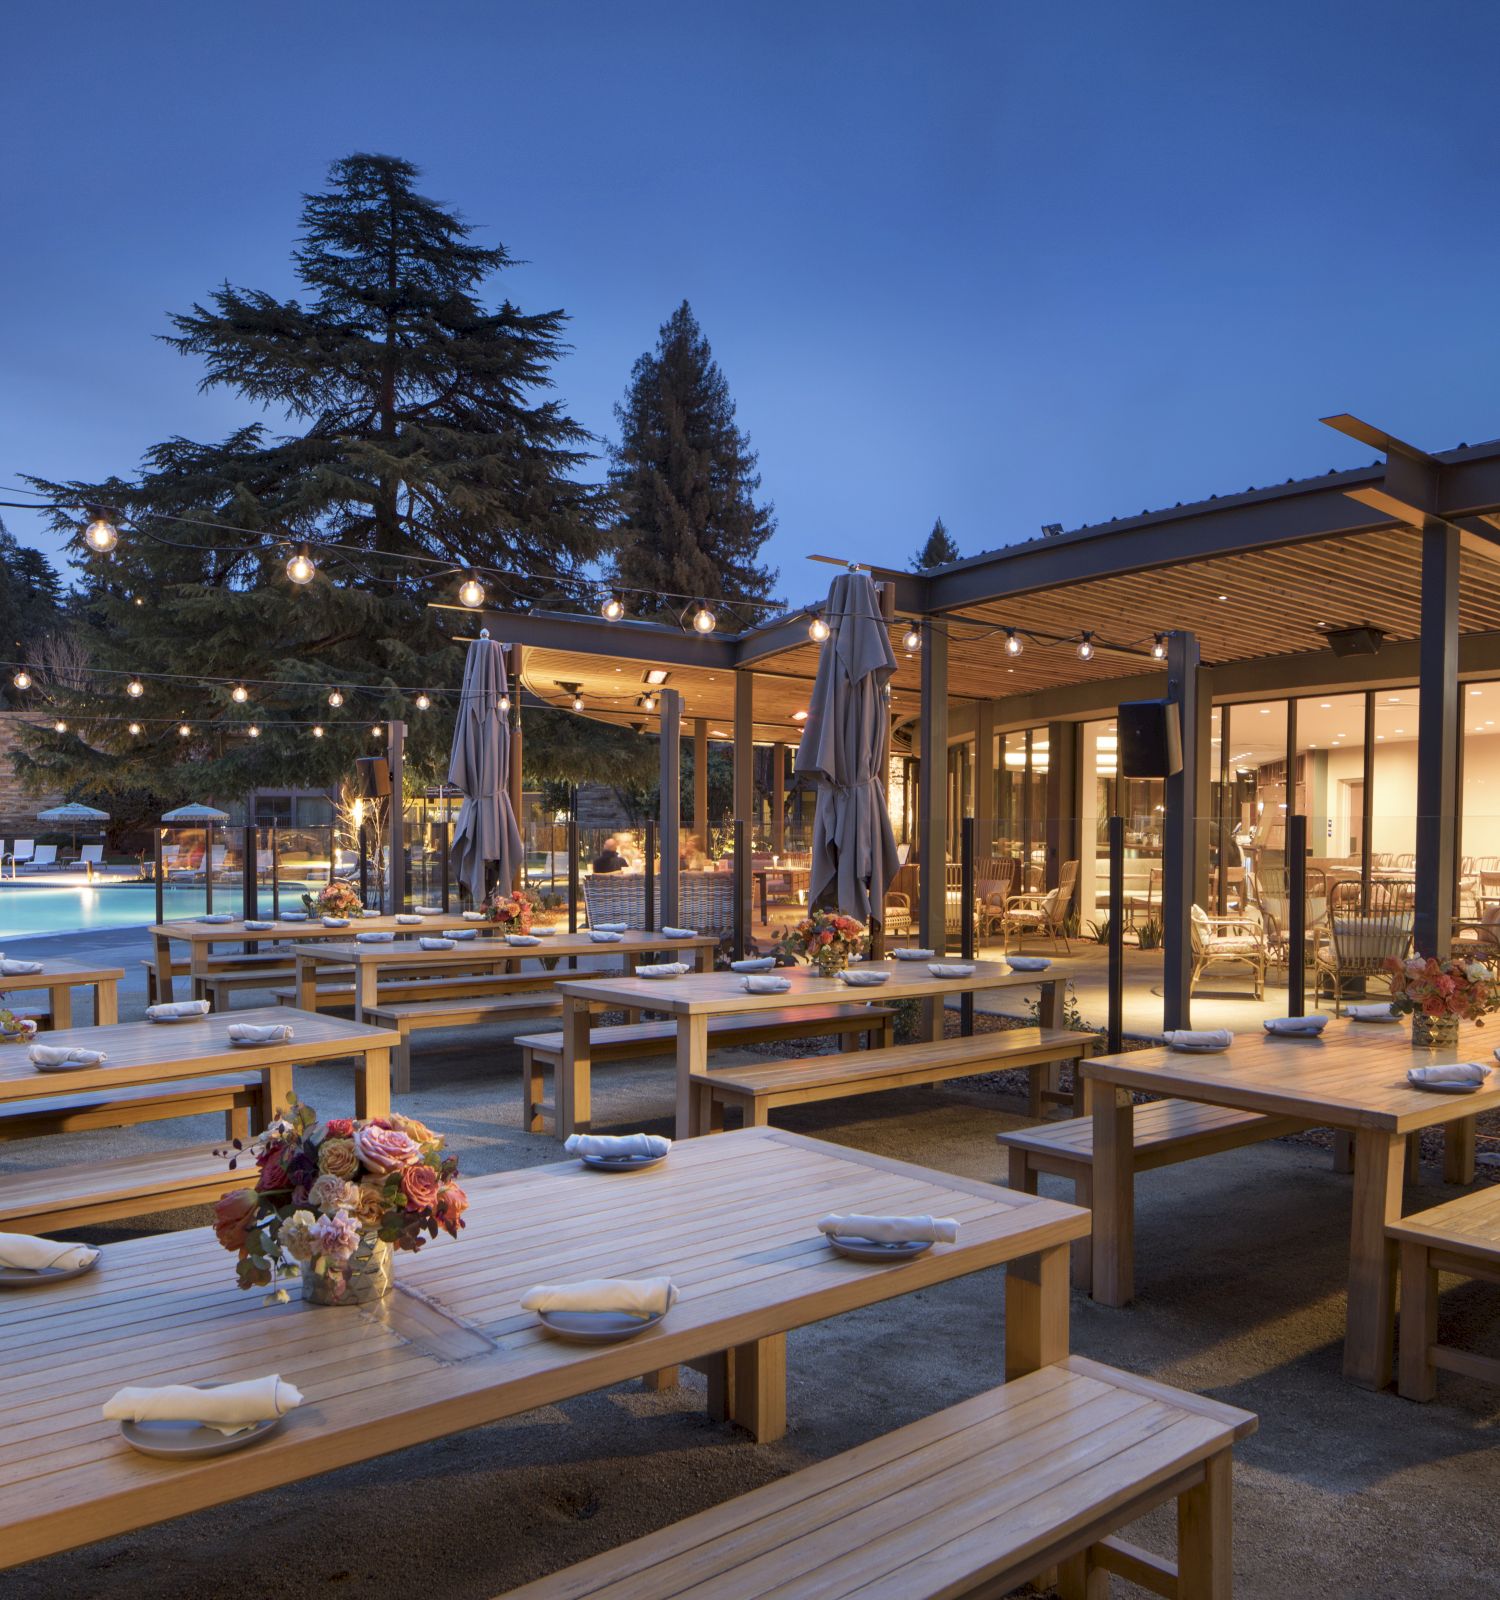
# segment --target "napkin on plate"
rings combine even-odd
[[[661,932],[663,936],[672,939],[682,939],[695,937],[697,930],[679,927],[663,926]]]
[[[415,913],[422,916],[443,914],[443,908],[439,906],[422,905],[413,907]]]
[[[40,1271],[47,1268],[70,1269],[88,1264],[97,1258],[99,1252],[95,1247],[40,1238],[25,1234],[0,1232],[0,1267],[22,1270]]]
[[[530,947],[538,945],[542,942],[537,936],[529,934],[509,934],[507,938],[507,943],[512,946],[521,947]]]
[[[169,1020],[208,1015],[211,1003],[207,1000],[186,1000],[147,1006],[145,1014],[149,1020]]]
[[[570,1284],[534,1286],[521,1299],[521,1308],[536,1311],[618,1311],[644,1318],[664,1314],[679,1298],[678,1289],[668,1276],[640,1279],[592,1279]]]
[[[446,950],[454,947],[454,941],[451,937],[433,936],[424,936],[419,939],[419,947],[424,950]]]
[[[650,978],[670,978],[686,974],[690,969],[686,963],[663,963],[640,965],[635,970],[635,975]]]
[[[355,938],[357,942],[372,943],[394,942],[394,932],[387,930],[369,930],[356,933]]]
[[[628,924],[624,922],[603,922],[592,925],[599,931],[621,933],[627,930]]]
[[[351,918],[326,915],[320,919],[323,926],[331,928],[338,928],[349,927]]]
[[[1481,1063],[1471,1062],[1416,1067],[1409,1069],[1407,1076],[1409,1081],[1415,1085],[1430,1084],[1483,1084],[1491,1069]]]
[[[956,1220],[925,1215],[909,1216],[847,1214],[831,1214],[822,1218],[817,1225],[819,1231],[825,1234],[895,1243],[922,1241],[955,1242],[959,1226]]]
[[[231,1023],[227,1030],[229,1040],[239,1043],[275,1043],[290,1042],[294,1036],[291,1024],[267,1024]]]
[[[473,940],[478,937],[477,930],[469,928],[452,931],[447,937],[452,941],[464,941]]]
[[[203,923],[214,924],[225,924],[236,920],[233,915],[226,913],[207,913],[200,916],[197,920]]]
[[[23,976],[40,974],[44,971],[43,962],[0,957],[0,976]]]
[[[304,910],[288,910],[280,913],[281,920],[291,922],[300,922],[308,920],[308,913]]]
[[[785,992],[791,988],[791,979],[773,974],[755,974],[745,977],[743,986],[746,992],[754,994],[765,994]]]
[[[174,1420],[191,1420],[229,1436],[260,1423],[282,1416],[304,1401],[300,1391],[276,1374],[208,1389],[178,1383],[159,1387],[131,1386],[120,1389],[102,1407],[105,1420],[142,1422]]]
[[[246,931],[268,931],[274,929],[275,923],[271,921],[257,920],[246,920],[245,925]]]
[[[1228,1049],[1233,1040],[1233,1033],[1227,1029],[1209,1030],[1168,1030],[1163,1036],[1168,1046],[1174,1049],[1194,1051],[1219,1051]]]
[[[422,915],[411,913],[396,914],[394,920],[399,925],[413,925],[420,924],[423,920]]]
[[[1388,1002],[1373,1003],[1350,1005],[1344,1008],[1347,1016],[1354,1020],[1371,1021],[1394,1021],[1398,1014],[1393,1012]]]
[[[1052,964],[1050,958],[1017,955],[1013,956],[1008,955],[1003,958],[1011,969],[1017,971],[1038,971],[1047,969]]]
[[[1288,1035],[1319,1035],[1326,1025],[1327,1019],[1324,1015],[1304,1015],[1299,1017],[1288,1017],[1266,1020],[1263,1026],[1268,1033]]]
[[[465,910],[461,914],[463,920],[470,921],[481,921],[486,920],[483,912],[475,910]]]
[[[888,981],[889,975],[886,971],[863,971],[856,967],[842,971],[837,974],[840,981],[851,987],[877,987]]]
[[[29,1049],[29,1059],[36,1065],[59,1066],[67,1063],[80,1067],[95,1067],[107,1059],[105,1053],[76,1046],[68,1047],[33,1044]]]
[[[937,954],[934,950],[922,948],[899,948],[890,952],[895,959],[911,961],[932,959]]]
[[[623,937],[622,933],[600,928],[590,929],[589,936],[591,941],[603,943],[620,942]]]
[[[609,1158],[641,1156],[664,1156],[670,1151],[673,1141],[663,1136],[638,1133],[624,1136],[570,1134],[564,1144],[565,1152],[570,1155]]]

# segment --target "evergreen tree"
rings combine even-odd
[[[241,705],[224,689],[187,689],[145,678],[146,696],[127,702],[116,679],[100,677],[82,694],[51,686],[72,731],[31,740],[32,779],[81,794],[133,795],[143,811],[185,797],[230,799],[263,784],[326,785],[347,772],[352,755],[376,748],[372,722],[406,715],[414,772],[433,776],[445,763],[451,718],[411,709],[411,688],[460,684],[463,649],[451,641],[454,618],[427,605],[454,599],[458,576],[403,555],[500,568],[507,577],[484,579],[496,605],[579,592],[584,565],[601,551],[602,490],[577,481],[591,437],[548,394],[551,367],[563,351],[563,312],[524,313],[508,301],[486,304],[486,283],[512,263],[504,248],[478,245],[460,216],[416,192],[417,168],[397,158],[359,154],[334,163],[327,192],[305,196],[295,264],[304,300],[226,285],[179,317],[169,343],[206,364],[205,386],[227,387],[295,425],[283,435],[250,421],[216,444],[171,438],[148,452],[138,481],[34,483],[57,497],[56,526],[70,534],[84,570],[82,606],[94,668],[267,680]],[[78,534],[91,508],[104,506],[125,523],[117,550],[105,558],[88,552]],[[305,541],[320,569],[305,587],[287,581],[286,561]],[[324,724],[326,737],[273,726],[279,718]],[[327,706],[329,688],[345,687],[344,708]],[[127,734],[125,715],[141,719],[143,735]],[[244,736],[252,720],[265,727],[259,740]],[[100,720],[101,703],[123,720]]]
[[[622,587],[629,612],[645,616],[681,613],[697,596],[735,602],[726,621],[740,627],[762,614],[777,573],[757,564],[756,557],[775,526],[772,507],[754,502],[761,481],[748,437],[738,428],[728,385],[686,300],[660,329],[656,348],[636,360],[625,399],[615,410],[622,436],[612,452],[611,482],[621,511],[615,526],[614,576]]]
[[[21,546],[0,520],[0,660],[26,662],[34,659],[40,642],[61,625],[63,618],[61,585],[58,575],[41,551]],[[0,672],[0,704],[23,708],[29,703],[27,694],[12,687],[13,668]]]
[[[960,559],[960,552],[948,532],[942,518],[938,516],[931,531],[923,545],[910,562],[910,569],[916,572],[926,572]]]

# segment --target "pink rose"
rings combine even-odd
[[[234,1252],[242,1249],[256,1215],[259,1202],[257,1192],[247,1189],[239,1189],[222,1196],[214,1205],[216,1236],[223,1247]]]
[[[435,1220],[456,1239],[459,1228],[464,1227],[463,1216],[469,1205],[467,1194],[458,1184],[449,1182],[439,1190],[435,1211]]]
[[[372,1172],[391,1173],[415,1164],[420,1159],[421,1151],[419,1145],[408,1135],[398,1130],[380,1128],[371,1124],[356,1131],[354,1142],[361,1160]]]
[[[419,1163],[405,1168],[400,1175],[400,1186],[407,1203],[411,1208],[422,1210],[431,1208],[437,1199],[439,1190],[439,1180],[437,1172],[427,1164]]]

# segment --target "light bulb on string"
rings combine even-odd
[[[12,681],[15,688],[23,691],[29,689],[34,681],[29,673],[23,667],[14,674]]]
[[[810,640],[820,643],[829,638],[831,630],[826,620],[820,614],[814,614],[809,624],[808,632]]]
[[[903,646],[908,651],[915,651],[920,648],[922,642],[920,629],[914,624],[908,627],[903,636]]]
[[[1163,634],[1157,633],[1154,638],[1152,653],[1153,657],[1158,660],[1165,659],[1167,652],[1166,640]]]
[[[53,723],[53,729],[55,733],[62,734],[67,731],[67,722],[60,718]]]
[[[471,609],[476,609],[484,605],[486,595],[484,588],[475,573],[471,572],[460,585],[458,592],[458,598],[463,605]]]
[[[656,707],[656,701],[654,696],[648,693],[643,698],[642,703],[642,709],[649,713],[654,711]]]
[[[581,694],[575,693],[572,699],[572,709],[576,712],[582,712],[584,709],[584,701]]]
[[[1007,629],[1004,649],[1007,655],[1014,657],[1021,655],[1024,648],[1023,641],[1014,629]]]
[[[601,615],[607,620],[614,621],[620,619],[624,613],[624,605],[618,596],[611,594],[603,603],[601,607]]]
[[[132,698],[139,698],[143,696],[145,691],[144,684],[137,678],[133,678],[126,684],[126,692]]]
[[[502,694],[498,703],[499,709],[502,714],[510,712],[511,704],[509,694]]]
[[[182,722],[177,729],[179,736],[185,739],[191,736],[192,732],[190,725]]]
[[[139,736],[142,731],[142,725],[138,722],[130,722],[128,729],[129,733],[133,736]]]
[[[325,731],[322,725],[314,725],[311,731],[314,738],[320,739],[324,737]]]
[[[429,709],[431,705],[431,698],[425,693],[420,693],[415,698],[415,705],[418,710],[424,711]]]
[[[327,696],[327,702],[329,706],[336,709],[340,707],[344,704],[344,695],[339,689],[332,689]]]
[[[384,729],[382,725],[377,724],[372,726],[372,735],[376,738],[380,738],[384,736]]]
[[[1087,662],[1092,660],[1095,654],[1092,631],[1084,629],[1077,649],[1079,660]]]
[[[692,623],[693,629],[701,634],[713,633],[717,626],[717,618],[706,602],[700,601],[697,611],[693,614]]]
[[[242,684],[236,684],[231,691],[231,699],[238,704],[243,704],[247,702],[249,698],[249,690]]]
[[[287,577],[295,584],[304,585],[310,583],[316,574],[316,566],[304,545],[300,551],[293,555],[287,563],[286,570]]]
[[[92,520],[85,529],[83,537],[87,545],[96,553],[107,554],[114,550],[118,542],[118,531],[113,523],[101,516]]]
[[[261,730],[258,725],[252,724],[247,729],[248,737],[255,739],[260,737]]]

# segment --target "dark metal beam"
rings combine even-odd
[[[1167,703],[1176,706],[1181,729],[1182,769],[1166,779],[1163,849],[1163,1027],[1171,1029],[1190,1027],[1190,984],[1192,964],[1190,915],[1198,869],[1198,799],[1205,753],[1199,746],[1199,643],[1193,634],[1182,632],[1168,634]]]
[[[1455,817],[1458,807],[1459,534],[1449,528],[1422,533],[1422,627],[1419,682],[1416,861],[1414,946],[1420,954],[1442,956],[1448,952],[1452,938],[1456,894],[1453,874]]]
[[[654,665],[731,669],[735,662],[736,641],[733,637],[698,633],[676,627],[629,620],[612,621],[580,614],[486,611],[481,618],[493,638],[536,647],[645,662]],[[434,606],[440,611],[457,608]]]
[[[660,692],[660,731],[659,830],[660,834],[661,926],[671,926],[679,923],[681,785],[680,780],[680,749],[682,698],[680,692],[667,687]]]
[[[946,631],[924,620],[921,626],[922,717],[920,731],[919,852],[919,917],[921,945],[943,953],[946,949],[946,894],[948,751],[948,640]]]
[[[744,828],[736,830],[736,839],[744,838],[746,852],[750,850],[754,816],[754,774],[755,752],[753,737],[755,673],[737,668],[734,683],[733,760],[734,820]],[[740,926],[748,930],[751,923],[752,882],[748,854],[744,861],[736,860],[735,885]]]

